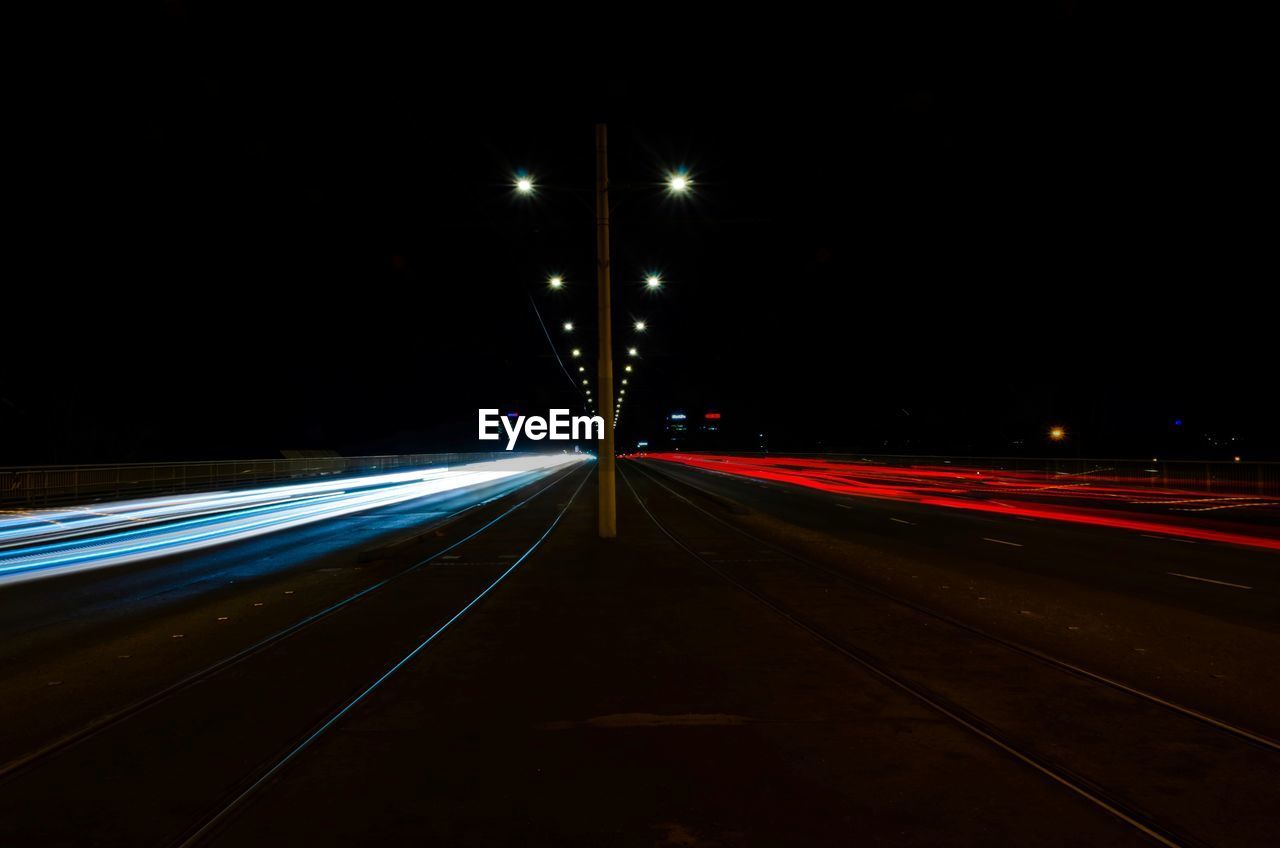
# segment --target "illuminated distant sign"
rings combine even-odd
[[[721,414],[717,412],[709,412],[705,414],[705,420],[718,420],[721,418]]]
[[[649,443],[646,441],[639,441],[637,444],[637,448],[644,448],[649,446]]]
[[[673,413],[669,415],[669,420],[685,420],[687,416],[683,413]]]

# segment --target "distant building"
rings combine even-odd
[[[683,411],[677,410],[668,414],[665,427],[668,439],[673,447],[686,442],[689,432],[688,415]]]

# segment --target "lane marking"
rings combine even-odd
[[[836,503],[835,506],[846,509],[854,509],[851,505],[840,503]]]
[[[915,526],[915,523],[908,521],[892,517],[890,517],[890,520],[898,523],[911,526]]]
[[[1080,782],[1072,775],[1030,753],[1025,753],[1014,744],[1004,739],[996,729],[985,726],[981,719],[958,708],[951,707],[909,680],[889,672],[875,660],[829,637],[705,560],[701,560],[702,564],[782,618],[827,645],[880,679],[953,721],[1069,790],[1077,794],[1169,848],[1181,848],[1180,843],[1164,835],[1157,824],[1148,825],[1085,784]],[[657,528],[676,545],[698,558],[696,552],[674,535],[647,507],[630,481],[626,472],[621,471],[622,479]],[[186,848],[195,838],[178,847]],[[666,488],[662,483],[655,480],[660,487]]]
[[[1146,534],[1139,534],[1146,538],[1157,540],[1164,540],[1166,537],[1156,535]]]
[[[987,537],[982,537],[986,541],[1010,546],[1023,547],[1024,544]]]
[[[1253,587],[1245,585],[1185,574],[1173,572],[1165,572],[1169,575],[1191,580],[1247,590],[1252,590]]]
[[[899,604],[918,611],[1006,647],[1077,675],[1097,682],[1248,740],[1271,751],[1280,751],[1280,741],[1219,719],[1178,703],[1160,697],[1150,692],[1130,686],[1118,680],[1097,673],[1021,644],[1002,639],[975,627],[960,622],[926,607],[914,604],[887,592],[863,585],[862,589],[887,598]],[[764,541],[690,501],[685,501],[710,519],[758,542]],[[642,466],[641,473],[670,493],[675,494]],[[822,571],[821,567],[779,549],[787,556]],[[1082,627],[1073,625],[1066,629],[1080,632]],[[950,585],[940,585],[939,589],[948,590]],[[624,483],[627,476],[623,473]]]

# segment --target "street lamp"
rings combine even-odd
[[[568,332],[572,332],[574,328],[573,322],[569,321],[565,321],[563,327],[564,331]]]
[[[638,348],[634,347],[628,348],[628,356],[634,357],[638,355]]]
[[[597,371],[603,399],[598,403],[606,422],[599,452],[597,469],[599,485],[598,533],[601,538],[616,538],[616,481],[614,432],[609,423],[618,417],[608,415],[614,385],[610,242],[610,184],[608,174],[607,126],[601,122],[595,125],[596,178],[595,193],[597,316],[598,352]],[[673,194],[682,194],[691,190],[692,180],[684,169],[670,171],[666,176],[667,190]],[[515,191],[521,195],[536,194],[536,184],[531,175],[522,171],[513,174]],[[645,279],[645,286],[650,292],[659,289],[663,281],[657,273],[649,273]],[[556,275],[548,280],[549,287],[556,290],[562,287],[563,279]],[[633,321],[635,332],[644,332],[644,321]],[[573,358],[580,358],[583,352],[575,347],[572,352]],[[565,332],[572,331],[571,323],[565,322]],[[631,372],[633,367],[627,364],[624,371]],[[632,348],[631,355],[635,357],[639,353]]]
[[[1066,433],[1064,428],[1060,426],[1054,426],[1049,431],[1049,438],[1054,441],[1062,441],[1065,437]]]

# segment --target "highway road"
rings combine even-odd
[[[461,471],[449,487],[412,484],[384,504],[300,524],[287,523],[269,534],[239,536],[216,547],[195,546],[144,559],[98,561],[97,565],[0,586],[4,601],[0,621],[0,723],[0,778],[6,785],[0,844],[162,844],[213,800],[169,779],[191,773],[203,742],[206,756],[226,769],[198,767],[219,786],[212,799],[243,776],[248,760],[236,758],[237,747],[291,739],[321,719],[358,684],[385,671],[386,663],[427,626],[440,627],[512,564],[508,557],[545,531],[555,487],[582,484],[585,463],[561,456],[541,463],[513,463],[505,471]],[[492,542],[500,527],[500,551],[487,556],[488,567],[459,575],[447,566],[454,558]],[[183,797],[173,804],[178,818],[155,814],[165,803],[153,795],[143,804],[134,794],[139,786],[156,787],[157,775]],[[118,788],[118,795],[88,793],[68,811],[61,787],[88,783]],[[115,551],[121,531],[113,523],[103,534],[76,539],[78,545]],[[174,522],[190,520],[186,514],[145,529],[171,540]],[[439,586],[421,599],[403,592],[410,584]],[[305,645],[312,651],[300,670],[291,659]],[[19,562],[30,548],[11,547],[4,552]],[[404,617],[394,610],[408,597],[414,614]],[[241,507],[217,517],[240,523]],[[350,478],[338,484],[343,490],[362,491]],[[48,532],[67,534],[65,522]],[[219,701],[220,685],[232,693]],[[191,496],[205,504],[213,495]],[[113,765],[103,768],[102,750]]]
[[[242,537],[116,562],[124,532],[181,544],[173,522],[207,519],[238,532],[246,510],[297,508],[275,498],[212,508],[206,494],[161,507],[178,510],[153,523],[132,507],[101,511],[94,532],[66,523],[0,550],[14,565],[42,545],[44,576],[0,585],[0,722],[0,845],[852,845],[1268,845],[1280,821],[1273,795],[1280,773],[1276,711],[1277,561],[1265,515],[1236,523],[1170,514],[1173,504],[1099,504],[1104,498],[1025,492],[988,511],[986,492],[949,494],[981,508],[849,492],[839,469],[821,471],[822,487],[652,456],[620,463],[620,539],[595,539],[593,464],[566,462]],[[1242,545],[1098,521],[1054,520],[1026,512],[1065,508],[1261,539]],[[105,555],[94,568],[66,570],[49,559],[85,547]]]
[[[642,460],[642,464],[707,499],[700,504],[753,532],[880,587],[979,626],[1226,716],[1280,739],[1280,680],[1272,671],[1280,646],[1280,553],[1271,546],[1280,517],[1280,504],[1272,504],[1236,525],[1170,509],[1189,506],[1184,495],[1162,510],[1147,491],[1136,506],[1127,501],[1097,509],[1097,498],[1076,486],[1067,491],[1073,505],[1090,498],[1089,521],[1064,521],[1046,517],[1070,508],[1044,501],[1046,492],[1000,494],[1000,511],[992,511],[989,492],[954,491],[942,505],[901,498],[896,490],[851,495],[852,487],[829,491],[800,484],[751,477],[721,469],[724,458],[692,467],[687,457]],[[1255,545],[1223,543],[1202,538],[1209,532],[1258,539]],[[894,469],[895,481],[918,472]],[[1125,528],[1126,520],[1160,527]]]

